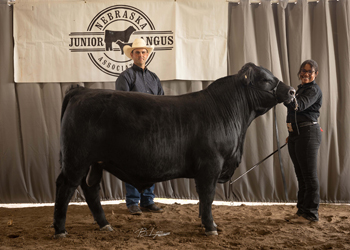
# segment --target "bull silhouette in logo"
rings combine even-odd
[[[132,33],[137,30],[132,26],[129,26],[126,30],[122,31],[118,31],[106,30],[105,33],[105,37],[106,51],[111,51],[112,49],[112,43],[120,41],[118,44],[121,49],[123,55],[124,54],[122,48],[126,45],[129,40]]]

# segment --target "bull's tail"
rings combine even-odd
[[[66,109],[70,100],[76,93],[76,91],[72,91],[72,90],[81,89],[85,89],[85,88],[77,84],[78,85],[72,85],[66,90],[64,99],[63,100],[61,111],[61,122],[63,117],[63,116]]]
[[[66,109],[70,100],[77,92],[72,90],[86,89],[85,88],[77,84],[78,85],[72,85],[66,90],[64,99],[63,99],[61,111],[61,122]],[[61,168],[62,166],[62,153],[60,150],[59,161]]]

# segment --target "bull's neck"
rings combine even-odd
[[[249,104],[245,87],[238,81],[236,76],[231,76],[231,78],[227,78],[227,80],[216,83],[214,81],[215,86],[210,85],[207,89],[212,102],[212,107],[216,107],[216,114],[219,115],[226,125],[230,127],[236,127],[247,128],[250,124],[256,117],[256,113]]]

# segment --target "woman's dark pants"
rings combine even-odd
[[[319,186],[317,171],[317,156],[321,141],[321,133],[319,123],[314,125],[299,128],[299,136],[296,126],[293,126],[293,132],[289,132],[288,145],[289,154],[293,163],[298,182],[298,199],[297,206],[298,210],[297,215],[305,215],[313,219],[318,220],[318,210],[320,201]]]

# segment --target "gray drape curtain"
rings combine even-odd
[[[234,74],[247,62],[253,62],[270,70],[284,82],[296,88],[299,82],[296,74],[302,61],[311,58],[319,63],[319,74],[317,81],[323,92],[323,104],[319,121],[324,131],[319,156],[319,174],[322,202],[350,202],[349,163],[350,136],[347,130],[350,123],[350,101],[348,97],[350,93],[350,48],[350,5],[349,0],[309,2],[305,0],[298,0],[296,4],[283,0],[273,4],[268,0],[262,0],[260,4],[252,4],[247,0],[241,0],[240,4],[229,3],[228,19],[229,23],[228,40],[228,74]],[[99,88],[114,89],[114,82],[80,83],[14,83],[12,23],[13,8],[8,6],[6,0],[0,0],[0,203],[35,202],[53,202],[55,195],[55,179],[60,171],[59,160],[59,149],[60,109],[65,90],[72,84],[79,84],[89,88]],[[216,200],[237,201],[282,202],[286,201],[284,194],[278,155],[276,154],[249,173],[232,184],[228,183],[217,185]],[[277,148],[273,109],[263,116],[255,120],[249,128],[244,146],[244,154],[240,166],[233,177],[234,180]],[[156,184],[155,194],[159,197],[189,199],[198,199],[193,179],[177,179]],[[101,196],[103,200],[122,199],[126,196],[123,183],[111,174],[104,173],[101,185]],[[202,90],[212,82],[192,81],[164,81],[162,85],[167,95],[177,95]],[[285,172],[289,201],[296,201],[297,184],[293,168],[286,146],[282,151],[282,161]],[[276,111],[280,144],[283,145],[288,134],[285,124],[286,108],[282,105],[277,105]],[[83,200],[83,196],[79,188],[73,197],[75,201]]]

